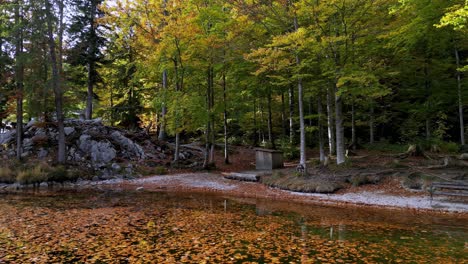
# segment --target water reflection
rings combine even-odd
[[[87,259],[115,262],[132,259],[136,262],[180,262],[241,263],[250,261],[259,263],[272,262],[322,262],[328,260],[348,262],[361,261],[365,263],[388,262],[416,262],[430,259],[434,262],[460,263],[466,260],[467,227],[465,220],[446,216],[432,216],[407,212],[352,208],[348,209],[314,205],[305,205],[261,199],[248,199],[194,194],[137,192],[106,192],[55,193],[48,195],[0,195],[0,261],[8,256],[16,259],[10,262],[24,263],[22,258],[29,255],[43,257],[44,262],[69,262],[73,257],[75,261],[94,262]],[[58,237],[48,238],[55,247],[54,252],[69,252],[65,254],[50,254],[42,239],[48,234]],[[25,247],[17,247],[18,243],[32,245]]]

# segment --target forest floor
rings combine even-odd
[[[168,175],[160,175],[130,180],[113,180],[87,183],[93,187],[108,189],[130,189],[156,191],[198,192],[257,198],[266,198],[275,200],[292,201],[302,203],[324,203],[339,206],[363,206],[443,212],[456,212],[468,216],[468,204],[466,198],[460,197],[450,198],[436,195],[432,200],[427,189],[427,183],[433,180],[460,177],[465,178],[467,173],[462,170],[453,168],[440,170],[427,169],[436,161],[429,161],[419,157],[411,157],[395,164],[394,155],[373,151],[358,151],[356,156],[350,158],[351,162],[344,167],[338,167],[330,166],[326,169],[316,166],[310,166],[309,175],[305,177],[306,184],[315,186],[319,182],[333,182],[340,187],[332,193],[296,192],[272,184],[267,180],[275,177],[284,178],[302,178],[295,173],[296,162],[286,162],[284,169],[274,171],[272,175],[262,176],[261,183],[255,182],[247,182],[225,179],[221,173],[251,171],[255,170],[255,152],[253,148],[236,147],[230,155],[230,164],[224,164],[222,152],[217,153],[216,170],[199,172],[177,169],[170,170]],[[362,180],[361,175],[377,175],[377,179],[372,181]],[[308,157],[319,156],[311,150]],[[412,189],[407,186],[415,185],[419,185]]]

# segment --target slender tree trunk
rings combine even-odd
[[[424,66],[425,84],[425,91],[427,107],[428,111],[431,107],[430,102],[429,96],[430,98],[430,84],[428,68],[428,62],[426,61]],[[425,136],[426,134],[426,138],[428,141],[431,137],[430,120],[430,116],[428,112],[426,112],[425,131],[426,131]]]
[[[465,140],[464,123],[463,106],[461,80],[461,74],[459,70],[458,69],[460,66],[460,59],[458,49],[455,49],[455,53],[457,72],[457,85],[458,103],[459,117],[460,135],[460,139],[461,145],[465,145]]]
[[[375,140],[374,123],[375,123],[374,118],[375,120],[374,111],[374,105],[372,104],[371,103],[370,114],[369,126],[370,130],[370,138],[369,142],[370,144],[374,144]]]
[[[313,125],[313,118],[312,118],[314,106],[313,98],[311,95],[309,98],[309,109],[308,113],[309,113],[308,123],[309,127],[312,127]],[[309,135],[309,145],[312,146],[313,146],[314,133],[310,132]]]
[[[329,151],[329,155],[333,155],[336,153],[335,150],[335,137],[333,121],[333,117],[334,113],[333,112],[333,108],[334,92],[332,92],[330,88],[328,89],[327,90],[327,123],[328,135]]]
[[[85,117],[88,121],[93,118],[93,106],[94,90],[95,78],[96,80],[95,72],[96,50],[97,46],[96,41],[95,21],[96,13],[96,5],[95,0],[91,0],[90,5],[91,10],[90,11],[89,23],[90,29],[89,49],[88,54],[88,65],[87,88],[87,94],[86,107]]]
[[[59,6],[59,14],[58,43],[57,42],[58,48],[58,65],[59,77],[62,82],[63,78],[63,36],[65,28],[63,23],[64,17],[64,5],[63,0],[62,0],[57,1],[57,2]]]
[[[272,148],[275,148],[272,129],[272,117],[271,100],[272,102],[271,94],[271,90],[269,87],[268,92],[267,99],[268,117],[267,123],[268,129],[268,141]]]
[[[285,138],[286,136],[286,129],[287,131],[286,124],[286,120],[285,103],[284,92],[282,92],[281,95],[281,115],[282,133],[282,138]]]
[[[111,122],[111,126],[114,126],[115,125],[114,108],[114,96],[113,87],[111,84],[110,89],[110,104],[111,114],[110,118]]]
[[[335,95],[335,116],[336,138],[336,147],[337,165],[341,164],[345,162],[345,151],[344,132],[343,125],[342,104],[342,96],[340,95]],[[335,92],[337,92],[337,88],[335,86],[334,88]]]
[[[51,7],[49,0],[45,0],[46,11],[48,30],[48,40],[49,44],[50,54],[52,69],[52,77],[53,79],[52,84],[55,96],[55,103],[57,119],[58,127],[58,155],[57,160],[59,164],[65,163],[66,159],[65,135],[64,130],[63,102],[63,94],[60,81],[58,67],[58,62],[56,54],[56,49],[55,42],[53,34],[53,29]]]
[[[22,16],[20,8],[22,1],[18,0],[15,7],[15,24],[17,28],[15,39],[15,58],[16,62],[15,69],[16,95],[16,113],[17,117],[16,124],[16,156],[18,160],[20,160],[23,152],[23,90],[24,68],[22,60],[23,44],[23,35],[21,23],[22,23]]]
[[[289,89],[289,141],[291,145],[292,143],[293,145],[295,136],[294,125],[294,120],[293,122],[294,116],[294,90],[292,86],[290,86]]]
[[[164,100],[163,105],[161,111],[161,113],[159,125],[159,132],[158,139],[161,140],[166,140],[167,135],[166,134],[166,122],[165,117],[166,119],[167,108],[165,104],[166,103]],[[163,70],[162,79],[162,84],[165,96],[167,92],[167,69]]]
[[[175,131],[176,129],[175,136],[175,146],[173,162],[175,165],[179,161],[180,151],[180,137],[178,116],[179,106],[176,105],[176,109],[173,110],[176,112],[175,123]],[[181,86],[179,72],[179,68],[178,59],[174,57],[175,82],[176,84],[176,92],[180,91],[181,90]]]
[[[210,122],[212,127],[211,130],[210,147],[211,145],[210,154],[210,164],[214,165],[215,161],[214,156],[215,158],[215,136],[216,136],[215,132],[215,128],[214,101],[214,95],[215,97],[214,90],[214,68],[212,65],[210,68],[211,72],[210,79],[211,84],[210,87],[210,94],[211,92],[210,99]]]
[[[298,77],[297,83],[298,87],[298,100],[299,114],[300,136],[300,166],[302,166],[304,174],[307,174],[306,153],[306,139],[305,122],[304,117],[303,94],[303,86],[302,77]],[[294,30],[298,32],[299,26],[296,14],[294,14],[293,23],[294,21]],[[295,56],[297,66],[300,66],[301,60],[297,53]]]
[[[255,96],[254,95],[253,106],[253,114],[254,132],[254,146],[258,146],[259,141],[258,140],[257,134],[258,134],[257,114],[257,101]]]
[[[353,150],[356,150],[357,146],[356,137],[356,132],[355,115],[355,103],[353,99],[351,106],[352,108],[352,116],[351,114],[352,122],[351,121],[352,129],[352,136],[351,145]]]
[[[224,162],[225,164],[229,164],[229,157],[228,138],[228,124],[227,117],[228,119],[227,108],[227,92],[226,77],[225,72],[223,72],[222,81],[223,81],[222,86],[223,84],[223,104],[224,110],[223,108],[224,137]]]
[[[322,106],[321,95],[319,95],[317,99],[317,103],[318,123],[318,128],[319,148],[319,155],[320,161],[322,164],[325,160],[324,140],[323,133],[323,120],[322,122],[323,116],[323,110]]]
[[[305,127],[304,117],[303,100],[303,91],[302,78],[298,78],[298,99],[299,113],[300,135],[300,165],[304,168],[304,172],[308,171],[307,170],[306,157],[306,148]],[[296,56],[296,60],[297,64],[300,64],[300,60],[298,56]]]

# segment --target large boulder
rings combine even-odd
[[[110,162],[115,158],[117,153],[111,142],[107,140],[96,141],[92,139],[90,135],[85,134],[80,136],[78,145],[80,150],[85,153],[85,155],[90,157],[94,167],[99,167],[104,166]]]
[[[132,159],[136,158],[137,159],[145,159],[145,153],[141,146],[131,140],[123,135],[118,131],[113,131],[110,136],[113,141],[121,147],[122,153],[124,157]]]
[[[15,140],[16,132],[15,130],[11,130],[9,131],[5,132],[7,133],[0,134],[0,145],[7,145],[11,143],[11,142]]]

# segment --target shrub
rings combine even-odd
[[[0,167],[0,183],[14,183],[16,179],[16,172],[11,169],[7,166],[3,166],[5,167]]]
[[[405,152],[407,149],[407,145],[403,144],[393,144],[386,141],[380,141],[382,142],[377,142],[373,144],[365,144],[364,147],[365,149],[378,151],[387,152],[391,152],[398,153]]]
[[[298,148],[298,147],[290,143],[288,138],[282,138],[277,140],[277,144],[279,147],[279,149],[283,152],[283,156],[285,160],[291,160],[299,158],[300,152]]]
[[[426,189],[430,182],[431,182],[435,179],[434,176],[433,176],[418,172],[413,172],[403,178],[402,183],[403,186],[409,189],[418,190],[422,190]]]
[[[24,185],[28,185],[30,184],[37,185],[48,180],[48,176],[46,168],[43,164],[39,164],[37,165],[31,169],[26,169],[19,172],[16,178],[17,182]]]
[[[154,169],[155,174],[159,175],[163,175],[167,174],[167,170],[166,168],[162,166],[159,166]]]
[[[428,140],[424,139],[423,139],[415,141],[416,145],[420,147],[423,151],[440,152],[457,153],[459,148],[459,147],[456,143],[452,142],[448,142],[438,139],[430,139]]]
[[[376,174],[372,174],[369,173],[365,174],[359,174],[351,176],[347,181],[351,183],[355,187],[367,184],[376,184],[381,181],[382,177]]]
[[[47,180],[50,182],[64,183],[65,182],[72,182],[76,181],[79,176],[79,175],[78,171],[69,171],[65,166],[59,165],[58,166],[49,168],[47,170]]]

